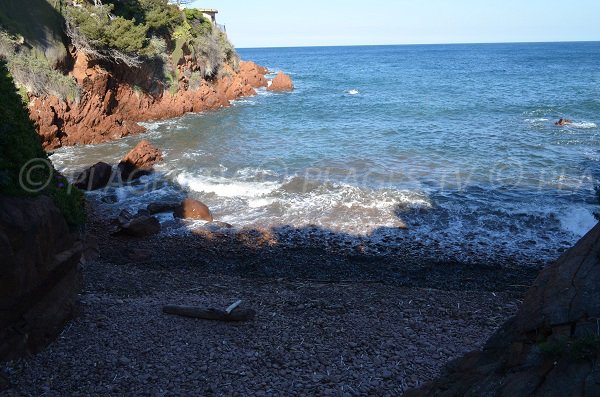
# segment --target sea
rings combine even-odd
[[[169,201],[192,197],[209,205],[216,220],[234,225],[233,231],[251,228],[276,230],[282,241],[300,241],[305,234],[314,239],[332,239],[351,246],[358,243],[373,255],[393,253],[475,263],[508,262],[525,265],[554,260],[595,225],[594,211],[600,211],[596,190],[600,177],[600,42],[560,43],[374,46],[239,49],[242,59],[252,60],[274,72],[283,71],[291,75],[296,89],[291,93],[272,93],[260,88],[256,96],[234,101],[229,108],[143,124],[149,132],[105,144],[60,148],[51,157],[56,167],[70,176],[98,161],[116,163],[142,139],[147,139],[162,150],[165,158],[155,173],[136,183],[89,194],[109,210],[137,210],[154,201]],[[205,226],[200,222],[178,222],[168,213],[161,216],[164,234],[184,234]],[[568,118],[574,123],[562,127],[554,125],[559,118]]]

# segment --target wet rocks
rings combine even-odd
[[[116,235],[125,235],[133,237],[147,237],[159,233],[161,229],[161,226],[159,220],[145,211],[141,211],[134,215],[125,210],[120,213],[117,221],[119,225]]]
[[[178,218],[185,219],[202,220],[206,221],[211,222],[213,221],[213,217],[209,208],[203,203],[199,201],[193,199],[187,198],[181,204],[174,212],[174,216]]]
[[[98,162],[81,173],[76,179],[74,184],[78,189],[90,191],[97,190],[107,186],[111,180],[112,172],[112,166],[103,162]]]
[[[280,71],[273,80],[271,84],[268,88],[269,91],[281,92],[288,91],[293,91],[294,87],[293,83],[290,77],[286,74]]]
[[[565,118],[561,118],[554,124],[557,126],[562,126],[569,125],[573,123],[573,121]]]
[[[123,181],[130,181],[139,177],[150,174],[153,170],[153,165],[163,160],[161,151],[155,146],[146,140],[142,140],[119,163],[118,168]]]
[[[182,204],[175,202],[155,202],[148,204],[147,209],[148,212],[153,215],[163,213],[167,213],[176,211]]]

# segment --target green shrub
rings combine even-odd
[[[132,55],[136,55],[146,47],[148,26],[136,24],[134,20],[124,18],[119,16],[113,18],[109,17],[113,7],[111,4],[100,7],[96,7],[89,5],[78,7],[68,7],[66,11],[66,17],[69,24],[73,27],[71,30],[71,36],[78,35],[78,37],[71,37],[74,41],[76,46],[93,48],[100,51],[109,49],[113,49],[119,51]]]
[[[28,52],[23,51],[8,58],[8,67],[14,79],[17,83],[20,89],[24,88],[28,92],[37,96],[50,95],[58,97],[62,100],[71,102],[79,100],[80,94],[79,88],[73,78],[62,74],[51,66],[45,57]]]
[[[0,121],[0,180],[0,193],[17,196],[34,196],[40,194],[46,194],[52,197],[70,225],[78,225],[84,222],[85,218],[82,193],[66,181],[52,166],[42,147],[34,126],[29,117],[28,112],[15,88],[12,78],[4,61],[0,61]]]
[[[185,9],[184,12],[185,18],[190,27],[192,35],[195,37],[206,36],[210,34],[213,30],[213,26],[212,22],[206,19],[201,11],[197,9]]]

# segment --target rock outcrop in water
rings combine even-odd
[[[290,77],[286,74],[280,71],[273,80],[271,84],[268,88],[269,91],[283,92],[288,91],[293,91],[294,87],[293,83]]]
[[[2,255],[0,270],[0,360],[8,360],[37,352],[47,345],[61,332],[63,325],[78,312],[78,296],[81,284],[81,274],[79,265],[83,250],[78,234],[71,232],[63,215],[50,198],[45,196],[34,198],[0,197],[0,251]]]
[[[187,198],[181,204],[174,212],[174,216],[178,218],[186,219],[201,220],[212,222],[213,221],[213,217],[208,207],[203,203],[193,199]]]
[[[567,119],[561,118],[554,124],[558,126],[563,126],[572,124],[573,122],[574,121]]]
[[[417,390],[408,392],[406,396],[508,396],[512,397],[541,396],[547,397],[578,396],[600,396],[600,223],[554,264],[543,270],[528,293],[518,314],[504,325],[487,343],[482,351],[476,351],[450,364],[442,377]]]
[[[77,188],[84,190],[91,191],[100,189],[106,186],[110,182],[112,174],[112,166],[103,162],[99,162],[88,168],[78,175],[74,183]]]
[[[123,181],[129,181],[152,172],[155,164],[163,160],[162,152],[155,146],[146,140],[142,140],[122,159],[118,166]]]

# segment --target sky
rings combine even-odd
[[[332,45],[425,44],[450,43],[526,42],[557,41],[600,41],[600,0],[369,0],[312,0],[296,1],[274,0],[200,0],[193,2],[193,6],[219,9],[218,23],[226,25],[230,40],[239,48]]]

